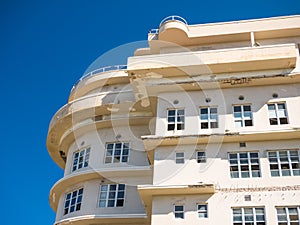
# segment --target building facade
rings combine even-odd
[[[48,152],[53,159],[64,171],[64,177],[55,184],[50,192],[50,205],[57,213],[55,225],[72,224],[77,225],[112,224],[159,225],[163,224],[258,225],[300,225],[300,59],[299,55],[300,39],[300,16],[292,16],[209,24],[189,25],[182,17],[172,16],[163,20],[157,29],[151,30],[148,35],[148,48],[137,49],[132,57],[128,58],[127,65],[102,68],[91,72],[80,79],[72,89],[68,103],[55,114],[50,123],[47,141]]]

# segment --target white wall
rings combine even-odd
[[[238,143],[222,143],[224,144],[209,143],[206,145],[199,145],[195,146],[191,145],[167,146],[157,148],[155,151],[153,183],[156,185],[164,185],[197,184],[201,182],[215,185],[221,188],[240,187],[258,187],[273,186],[296,185],[300,183],[300,176],[271,177],[267,155],[267,150],[299,149],[300,145],[300,140],[287,140],[285,141],[274,141],[252,142],[246,142],[246,147],[240,147]],[[259,152],[261,177],[253,178],[230,178],[230,165],[228,159],[228,152]],[[195,156],[195,149],[205,151],[207,159],[207,163],[197,163]],[[175,156],[176,152],[185,152],[185,164],[175,164]]]
[[[148,130],[143,126],[131,126],[131,128],[127,127],[116,127],[92,131],[87,133],[82,136],[76,137],[76,141],[70,147],[68,153],[65,174],[66,175],[70,174],[72,169],[71,167],[73,162],[73,154],[80,149],[87,147],[91,148],[89,163],[89,165],[87,168],[83,168],[80,170],[96,169],[103,168],[120,167],[143,166],[148,166],[149,164],[145,150],[142,142],[140,138],[143,135],[147,134]],[[117,141],[130,143],[130,148],[129,163],[121,163],[105,164],[105,146],[107,142],[117,142]],[[121,137],[117,139],[117,135],[121,135]]]
[[[273,191],[271,192],[252,192],[248,193],[236,192],[228,193],[224,192],[220,192],[213,195],[182,195],[165,197],[161,196],[153,198],[152,211],[152,225],[171,224],[183,224],[196,225],[200,224],[209,225],[229,225],[233,224],[232,213],[232,207],[264,207],[266,220],[268,225],[273,225],[277,224],[277,216],[275,206],[299,206],[300,191],[288,191],[283,193],[278,191]],[[198,218],[196,205],[203,203],[208,203],[208,218]],[[175,219],[173,211],[175,204],[180,204],[185,206],[185,219]],[[251,201],[245,201],[243,196],[251,194]]]
[[[83,193],[83,198],[80,210],[64,215],[63,214],[64,209],[65,195],[60,196],[56,220],[57,221],[73,217],[89,215],[94,215],[99,216],[110,215],[111,218],[115,214],[124,214],[122,215],[131,214],[145,214],[144,208],[140,199],[136,186],[126,185],[125,192],[125,202],[123,207],[102,208],[98,207],[100,185],[103,184],[112,183],[107,180],[90,180],[90,181],[79,183],[67,189],[66,192],[67,193],[77,189],[78,188],[84,188]]]
[[[159,93],[158,100],[156,130],[155,134],[159,136],[172,135],[206,134],[215,133],[224,133],[225,129],[231,132],[254,131],[252,132],[271,131],[285,129],[290,129],[296,127],[300,127],[300,117],[298,116],[300,112],[300,84],[294,84],[290,85],[279,85],[223,89],[210,90],[190,92],[172,93]],[[282,101],[286,102],[288,114],[289,124],[285,125],[275,126],[269,124],[267,104],[269,102],[280,102]],[[241,128],[235,128],[233,114],[233,104],[251,104],[253,115],[253,126]],[[199,108],[201,106],[218,106],[219,120],[219,129],[200,129]],[[185,108],[185,129],[180,131],[167,131],[167,108]],[[278,93],[278,98],[272,98],[273,93]],[[244,95],[244,100],[240,100],[238,99],[240,95]],[[212,102],[208,103],[204,99],[210,98]],[[180,102],[177,104],[172,103],[176,100]]]

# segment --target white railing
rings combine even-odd
[[[160,27],[165,23],[171,21],[178,21],[183,23],[187,25],[188,25],[187,21],[183,18],[179,16],[175,15],[171,15],[173,16],[169,16],[163,19],[160,24],[159,27]]]
[[[87,78],[97,74],[106,72],[110,71],[123,70],[127,69],[127,65],[114,65],[112,66],[102,67],[94,70],[82,76],[73,86],[71,92],[71,94],[74,89],[75,89],[78,84],[78,83]]]
[[[159,29],[150,29],[149,32],[149,34],[158,34],[159,33]]]

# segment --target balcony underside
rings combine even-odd
[[[128,60],[128,71],[130,75],[138,74],[144,77],[156,75],[164,77],[185,76],[192,76],[202,74],[213,74],[226,73],[241,72],[265,70],[286,69],[290,69],[295,68],[298,51],[295,44],[285,44],[283,45],[275,45],[256,47],[235,48],[222,50],[200,51],[176,53],[157,55],[150,55],[130,57]]]

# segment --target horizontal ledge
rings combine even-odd
[[[88,215],[72,217],[58,221],[54,224],[57,225],[63,225],[68,224],[77,225],[82,224],[82,221],[96,222],[107,223],[105,224],[114,223],[119,223],[121,224],[135,222],[144,223],[147,218],[147,214],[102,214],[100,215]]]
[[[300,134],[300,128],[295,127],[290,129],[282,130],[270,130],[250,132],[242,131],[244,132],[232,132],[222,133],[200,134],[174,135],[166,136],[161,136],[149,135],[141,137],[147,150],[152,150],[159,146],[170,146],[180,144],[189,144],[212,143],[220,143],[224,142],[226,143],[230,142],[251,141],[281,140],[294,139],[298,139]]]
[[[155,196],[164,195],[170,195],[191,194],[198,194],[213,193],[215,192],[215,188],[214,184],[193,184],[189,185],[168,185],[164,186],[154,185],[138,185],[138,190],[140,193],[144,193],[147,195]]]

